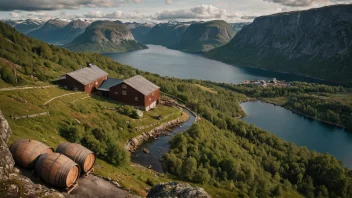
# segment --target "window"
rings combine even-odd
[[[127,91],[122,91],[122,93],[123,95],[127,95]]]
[[[114,92],[115,95],[118,95],[118,92]]]
[[[152,96],[154,96],[154,92],[153,91]]]
[[[97,82],[96,80],[95,85],[98,85],[98,81]]]
[[[138,101],[138,97],[135,97],[135,101]]]
[[[122,85],[122,88],[125,89],[127,88],[127,85]]]
[[[151,98],[149,98],[149,101],[151,101]]]

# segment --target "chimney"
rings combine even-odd
[[[87,67],[91,67],[92,65],[92,63],[87,63]]]

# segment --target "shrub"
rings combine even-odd
[[[129,162],[130,157],[128,152],[122,146],[116,142],[109,142],[107,145],[107,160],[111,163],[118,166],[122,166],[128,164]]]
[[[68,140],[68,141],[73,142],[79,142],[81,140],[83,132],[83,128],[78,126],[70,126],[66,128],[62,128],[60,131],[60,135]]]

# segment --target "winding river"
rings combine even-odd
[[[160,46],[148,45],[149,49],[131,52],[121,53],[111,53],[103,55],[110,57],[118,62],[129,65],[138,69],[166,76],[175,77],[183,79],[195,79],[208,80],[216,82],[235,83],[239,83],[245,80],[256,80],[261,79],[265,80],[275,78],[279,80],[312,82],[325,83],[318,80],[299,76],[255,69],[238,67],[207,59],[199,55],[185,53]],[[259,102],[248,102],[241,105],[248,115],[243,120],[249,123],[254,124],[277,135],[286,140],[294,143],[300,146],[305,146],[309,149],[324,153],[328,153],[333,155],[344,163],[346,167],[352,168],[352,133],[344,130],[340,128],[309,119],[291,112],[281,107]],[[168,142],[172,136],[179,132],[184,131],[190,127],[193,121],[191,120],[183,124],[183,128],[175,128],[170,136],[161,137],[157,140],[150,141],[143,145],[132,157],[132,161],[147,166],[152,165],[153,169],[159,171],[163,171],[159,161],[163,154],[169,150]],[[148,148],[152,152],[149,154],[144,154],[141,149]]]
[[[156,140],[151,140],[147,141],[139,148],[132,154],[131,158],[132,162],[140,164],[146,167],[151,166],[153,170],[160,172],[163,172],[163,168],[161,164],[160,160],[164,154],[168,152],[170,147],[169,143],[170,139],[178,133],[181,132],[188,130],[192,125],[195,121],[195,116],[191,113],[189,111],[185,110],[185,112],[189,115],[189,119],[181,125],[177,127],[174,127],[170,133],[169,136],[162,136],[160,137]],[[147,154],[143,152],[143,148],[146,148],[151,152]]]

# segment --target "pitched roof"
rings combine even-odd
[[[123,82],[123,80],[119,79],[112,78],[108,78],[108,79],[104,81],[98,89],[98,90],[103,91],[109,91],[110,88],[119,84]]]
[[[98,79],[108,75],[105,71],[101,69],[98,66],[91,64],[89,66],[72,72],[65,74],[73,78],[78,81],[84,85],[86,85]]]
[[[124,83],[125,83],[132,87],[141,93],[145,95],[147,95],[160,88],[156,85],[143,77],[139,75],[138,75],[124,81]]]

